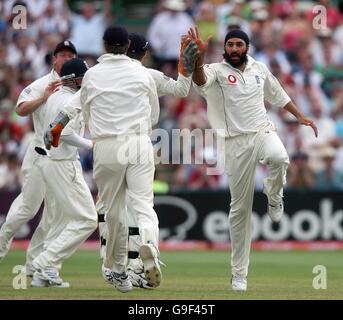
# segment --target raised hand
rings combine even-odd
[[[194,69],[195,63],[199,55],[199,51],[197,45],[196,45],[194,40],[192,40],[190,36],[185,35],[181,37],[181,39],[180,58],[178,68],[179,73],[187,77],[191,75]]]
[[[206,41],[201,40],[199,33],[198,27],[196,25],[194,28],[190,28],[188,32],[188,36],[193,40],[194,40],[198,48],[199,52],[199,59],[202,63],[204,60],[204,59],[206,52],[207,52],[209,43],[212,38],[211,34],[206,40]]]
[[[47,100],[51,94],[52,94],[59,89],[60,85],[61,85],[61,81],[60,80],[56,80],[52,82],[51,82],[46,88],[43,95],[44,99]]]

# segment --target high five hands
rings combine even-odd
[[[207,52],[209,43],[213,36],[209,36],[204,42],[200,37],[199,32],[197,25],[193,28],[190,28],[187,35],[182,36],[181,41],[180,59],[179,68],[179,72],[186,76],[188,76],[195,70],[193,69],[203,65],[206,52]]]
[[[190,28],[188,32],[188,36],[194,41],[197,47],[199,52],[199,56],[197,60],[197,64],[198,66],[203,64],[205,55],[208,49],[208,47],[209,43],[212,38],[212,36],[211,35],[207,37],[206,41],[204,41],[200,38],[199,31],[197,26],[193,27],[195,28]]]
[[[195,42],[187,35],[183,35],[181,38],[180,58],[179,61],[178,70],[182,75],[186,77],[190,76],[193,72],[194,71],[195,63],[199,56],[199,51]]]

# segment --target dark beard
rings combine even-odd
[[[241,56],[240,54],[240,59],[237,61],[233,61],[230,56],[226,51],[224,52],[223,56],[226,62],[230,64],[233,67],[237,68],[244,64],[248,60],[247,55],[247,49]]]

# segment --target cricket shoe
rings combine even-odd
[[[231,281],[231,286],[233,291],[239,292],[243,292],[247,290],[247,279],[246,277],[232,276]]]
[[[45,287],[62,288],[69,288],[70,286],[69,282],[63,282],[60,284],[59,285],[55,284],[52,283],[47,280],[43,280],[43,279],[36,277],[38,276],[33,276],[31,283],[31,286],[34,287],[38,287],[40,288]]]
[[[35,269],[30,265],[25,265],[25,267],[24,267],[22,272],[26,274],[27,277],[31,277],[32,279],[34,272],[35,274]]]
[[[133,287],[129,277],[127,273],[125,271],[121,274],[116,273],[110,269],[103,266],[102,267],[102,274],[105,281],[106,282],[110,284],[115,286],[118,291],[125,293],[131,291]]]
[[[127,272],[129,276],[129,278],[133,286],[136,287],[146,289],[153,289],[152,285],[150,285],[146,279],[143,271],[139,272],[134,271],[133,269],[128,268],[128,270]]]
[[[284,209],[283,201],[281,199],[281,202],[277,204],[273,205],[270,203],[268,203],[268,210],[267,212],[270,217],[272,221],[277,223],[281,221],[283,215]]]
[[[36,270],[33,275],[34,278],[38,278],[43,280],[47,280],[52,285],[61,285],[63,282],[62,278],[59,275],[58,269],[53,267],[47,267],[43,269],[36,268]]]
[[[264,188],[263,193],[267,195],[268,201],[268,207],[267,212],[273,222],[277,222],[276,223],[281,221],[283,213],[284,213],[284,207],[282,197],[281,199],[279,195],[277,198],[279,198],[275,201],[271,196],[268,195]]]
[[[151,243],[147,243],[142,245],[139,250],[139,255],[143,262],[145,278],[150,285],[155,288],[159,286],[161,282],[162,278],[162,275],[160,265],[161,263],[159,259],[159,253],[157,249]]]

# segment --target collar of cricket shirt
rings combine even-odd
[[[111,61],[113,61],[124,60],[131,61],[131,58],[124,54],[117,54],[105,53],[99,57],[97,61],[100,63]]]
[[[75,90],[67,86],[62,86],[62,89],[61,90],[68,92],[73,93],[73,94],[77,92],[79,90]]]
[[[137,64],[142,65],[142,62],[136,59],[132,58],[131,59],[132,61]]]
[[[59,80],[60,78],[60,77],[56,71],[54,70],[56,69],[52,69],[50,73],[51,82],[52,81]]]

